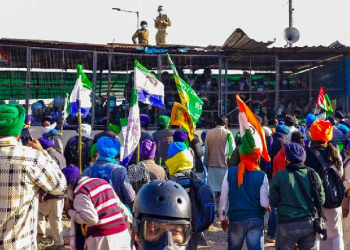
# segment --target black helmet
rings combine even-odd
[[[185,250],[191,235],[191,225],[190,221],[191,217],[191,206],[189,197],[183,186],[171,181],[157,180],[143,186],[138,193],[134,203],[134,207],[133,240],[136,232],[138,233],[142,250]]]
[[[148,25],[149,24],[145,21],[141,21],[140,26],[144,25]]]
[[[134,214],[135,218],[139,219],[145,215],[152,217],[153,216],[167,218],[191,220],[191,206],[189,197],[187,193],[184,188],[180,185],[176,183],[171,181],[158,180],[147,184],[142,187],[139,191],[135,200],[134,205]]]

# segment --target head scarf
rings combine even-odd
[[[272,131],[269,127],[265,126],[263,126],[264,132],[265,132],[265,136],[267,137],[272,135]]]
[[[31,105],[31,107],[33,115],[37,115],[38,110],[43,108],[44,107],[42,103],[38,102],[34,103]]]
[[[290,115],[286,115],[284,120],[285,124],[285,125],[290,126],[294,126],[296,121],[294,117]]]
[[[298,143],[287,143],[285,146],[285,150],[286,158],[287,160],[293,163],[298,163],[305,162],[306,158],[306,154],[304,148]]]
[[[345,135],[349,132],[350,128],[347,126],[343,124],[340,124],[337,126],[340,131]]]
[[[120,149],[120,143],[119,141],[115,139],[110,137],[105,136],[100,138],[99,138],[97,142],[97,149],[99,153],[99,156],[111,158],[115,158],[119,155]]]
[[[317,118],[314,114],[310,113],[308,115],[307,113],[306,119],[306,123],[308,127],[310,127],[312,123],[316,120],[317,120]]]
[[[70,165],[62,169],[62,173],[63,173],[66,179],[68,185],[74,181],[75,179],[79,178],[80,175],[79,168],[72,164],[70,164]]]
[[[285,125],[285,122],[283,121],[278,121],[278,124],[276,125]]]
[[[29,121],[32,122],[32,116],[31,115],[27,115],[26,114],[24,123],[27,124]]]
[[[276,131],[277,132],[287,135],[291,134],[290,133],[290,131],[289,127],[288,127],[284,125],[278,125],[275,127]]]
[[[21,134],[22,129],[24,125],[25,115],[25,110],[22,106],[18,105],[8,104],[2,104],[4,105],[0,105],[0,135],[5,136],[17,136]]]
[[[93,158],[98,151],[97,150],[97,144],[95,143],[91,146],[90,151],[91,158]]]
[[[118,125],[110,124],[109,124],[107,128],[108,130],[114,132],[115,134],[119,134],[120,132],[120,127]]]
[[[91,125],[87,124],[81,124],[81,126],[82,136],[86,137],[90,139],[92,139],[91,135],[91,131],[92,129]],[[78,128],[79,130],[79,126],[77,126],[76,129],[77,133],[79,133]]]
[[[314,141],[323,142],[323,143],[331,141],[333,138],[333,128],[332,124],[328,121],[321,120],[317,120],[313,122],[310,128],[310,132],[312,140]]]
[[[169,170],[169,175],[173,175],[181,171],[188,171],[192,170],[193,166],[193,157],[191,153],[184,143],[180,142],[173,142],[169,147],[167,153],[167,154],[170,158],[164,162],[167,166]]]
[[[140,146],[140,157],[145,160],[148,159],[154,159],[155,157],[156,148],[156,144],[155,141],[154,141],[147,139],[143,141],[142,142]]]
[[[146,114],[140,114],[140,124],[141,126],[146,128],[149,124],[150,119],[148,115]]]
[[[170,123],[170,117],[162,115],[158,117],[156,121],[157,125],[162,128],[168,128]]]
[[[180,130],[176,130],[174,134],[173,135],[173,141],[176,142],[184,142],[188,140],[188,136],[187,132],[186,132]]]
[[[41,145],[44,149],[46,149],[50,148],[54,146],[54,144],[53,140],[52,140],[48,138],[43,137],[39,138],[39,141]]]

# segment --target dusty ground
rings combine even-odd
[[[205,233],[205,237],[207,241],[208,245],[208,246],[204,247],[200,247],[200,249],[221,250],[226,250],[227,248],[227,233],[223,232],[221,228],[220,223],[217,219],[209,229],[208,232]],[[64,228],[64,236],[66,247],[65,249],[70,249],[69,244],[69,238],[70,222],[71,221],[66,218],[65,217],[63,222]],[[266,250],[270,250],[274,249],[274,244],[266,243],[265,244],[265,248]],[[265,216],[265,243],[267,238],[268,237],[266,237],[267,225],[267,216]],[[49,238],[50,236],[49,222],[47,222],[48,231],[47,234]],[[45,247],[41,245],[41,249],[45,249]],[[242,249],[246,249],[245,245]]]

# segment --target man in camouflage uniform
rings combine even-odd
[[[141,25],[141,29],[138,29],[135,33],[132,38],[133,43],[136,44],[145,45],[149,45],[149,31],[147,29],[147,25],[148,25],[146,21],[142,21],[140,25]],[[136,40],[137,38],[138,42]]]
[[[159,6],[158,8],[159,16],[156,18],[155,23],[155,28],[159,29],[156,35],[156,43],[157,45],[166,44],[166,36],[167,38],[166,28],[169,26],[171,26],[171,22],[167,15],[163,13],[163,6]]]

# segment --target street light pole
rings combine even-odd
[[[115,10],[123,12],[131,13],[135,13],[137,16],[137,30],[139,26],[139,11],[135,11],[125,10],[118,8],[112,8],[112,10]]]

